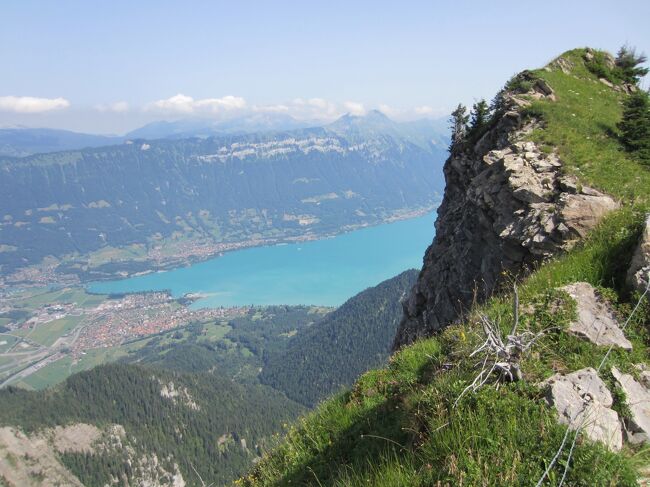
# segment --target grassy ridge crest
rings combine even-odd
[[[476,360],[469,355],[483,339],[477,313],[486,314],[507,333],[512,325],[512,300],[508,294],[500,294],[474,310],[462,324],[449,327],[440,335],[420,341],[395,353],[387,367],[365,373],[350,390],[335,396],[295,423],[256,467],[237,483],[249,486],[268,485],[422,486],[427,485],[535,485],[556,452],[566,431],[544,400],[544,391],[534,385],[555,372],[569,372],[586,366],[597,367],[607,351],[563,332],[575,315],[575,304],[558,286],[584,280],[599,288],[621,317],[627,317],[638,297],[625,286],[624,276],[639,236],[643,219],[650,207],[650,172],[622,150],[617,130],[625,94],[619,85],[607,86],[585,65],[585,48],[567,52],[534,74],[544,79],[554,90],[558,101],[533,101],[527,112],[543,122],[531,135],[532,140],[559,154],[566,171],[577,176],[581,183],[606,191],[621,201],[621,209],[610,214],[579,246],[545,264],[520,283],[522,328],[535,332],[551,328],[521,363],[524,381],[499,386],[487,385],[474,394],[467,394],[455,405],[456,399],[476,374]],[[570,462],[566,485],[636,485],[641,468],[650,464],[650,448],[625,446],[621,453],[612,453],[603,446],[580,439]],[[632,364],[650,363],[649,339],[650,305],[644,302],[625,332],[635,348],[630,352],[614,349],[607,363],[632,372]],[[544,485],[558,485],[568,457],[564,451]],[[623,417],[627,413],[619,397],[614,406]],[[601,375],[614,391],[612,377],[606,372]]]

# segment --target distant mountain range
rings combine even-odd
[[[40,153],[44,153],[111,145],[124,142],[122,137],[85,134],[64,130],[41,128],[4,128],[0,129],[0,156],[22,157]]]
[[[291,130],[212,136],[205,138],[130,139],[117,145],[33,155],[21,158],[0,157],[0,263],[2,274],[40,261],[46,256],[80,256],[103,248],[145,244],[145,253],[154,249],[165,258],[170,244],[182,258],[197,241],[205,245],[321,236],[364,225],[379,223],[406,212],[433,208],[440,199],[444,185],[442,167],[447,151],[446,138],[429,122],[396,123],[375,110],[362,118],[348,115],[327,126]],[[107,263],[94,264],[98,273],[88,276],[95,278],[117,272],[152,269],[146,255],[138,268],[124,266],[112,255]],[[69,267],[70,272],[87,273],[87,260]]]
[[[229,120],[187,119],[175,121],[158,121],[150,123],[125,135],[125,139],[137,139],[141,138],[148,139],[171,138],[206,137],[233,134],[245,134],[249,133],[298,129],[324,125],[317,121],[300,121],[288,115],[261,113]]]
[[[18,127],[0,128],[0,156],[23,157],[36,154],[121,144],[129,140],[140,139],[178,139],[198,137],[204,138],[227,135],[239,135],[261,132],[284,131],[325,126],[329,124],[316,120],[299,120],[285,114],[271,113],[259,113],[227,120],[217,120],[201,118],[191,118],[172,121],[155,121],[122,135],[97,135],[57,129]],[[412,137],[429,138],[433,134],[442,142],[448,129],[446,119],[423,119],[398,124],[402,135],[408,134]],[[353,120],[367,117],[358,117],[347,115],[328,125],[333,128],[347,126],[351,129],[354,124]],[[380,120],[387,117],[377,111],[370,111],[367,118]]]

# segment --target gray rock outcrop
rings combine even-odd
[[[587,368],[565,375],[556,374],[543,383],[547,388],[547,402],[557,410],[559,423],[566,424],[572,430],[579,429],[589,440],[601,442],[614,451],[618,451],[622,448],[623,442],[622,430],[618,415],[611,407],[613,403],[612,395],[593,368]]]
[[[616,367],[612,367],[612,374],[625,394],[626,400],[631,416],[626,422],[626,434],[627,438],[631,443],[650,442],[650,389],[647,384],[643,383],[643,378],[647,378],[647,371],[641,370],[642,382],[637,381],[632,375],[620,372]]]
[[[394,348],[398,348],[423,336],[427,336],[457,320],[475,299],[481,302],[494,291],[506,271],[516,274],[525,273],[541,261],[570,247],[589,232],[605,214],[619,206],[612,198],[593,189],[581,186],[574,178],[564,175],[561,161],[555,153],[546,151],[527,139],[536,122],[523,120],[519,109],[529,103],[519,95],[504,95],[504,114],[473,146],[454,150],[445,165],[446,190],[436,223],[436,237],[426,252],[422,270],[409,298],[404,303],[404,316],[394,343]],[[529,95],[534,98],[553,99],[552,89],[546,84],[535,83]]]
[[[650,279],[650,214],[648,214],[644,226],[639,244],[633,256],[630,267],[627,274],[627,281],[630,286],[642,293],[647,289]]]
[[[594,287],[585,282],[576,282],[562,288],[576,301],[577,309],[577,319],[570,324],[568,331],[573,334],[582,337],[599,346],[608,346],[613,345],[628,350],[632,350],[632,344],[625,336],[610,306],[598,296]]]

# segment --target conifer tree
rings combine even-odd
[[[450,151],[452,152],[461,146],[467,131],[467,125],[469,120],[469,116],[467,113],[467,109],[463,104],[459,104],[456,109],[452,112],[450,120],[452,132]]]
[[[621,131],[621,140],[627,151],[632,153],[646,163],[650,163],[650,97],[647,91],[640,90],[630,95],[625,101],[623,116],[621,122],[617,125]]]
[[[481,100],[474,104],[471,111],[470,116],[470,126],[469,131],[472,136],[479,133],[487,126],[490,116],[490,108],[485,100],[481,98]]]
[[[647,56],[644,54],[637,55],[635,49],[627,46],[622,46],[619,50],[616,57],[615,64],[618,69],[620,77],[627,83],[637,84],[640,78],[648,74],[649,70],[648,68],[639,66],[647,61]]]

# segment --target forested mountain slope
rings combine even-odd
[[[402,300],[408,295],[417,277],[417,271],[409,270],[374,287],[368,289],[351,298],[338,308],[310,327],[300,332],[288,343],[286,348],[268,354],[259,380],[283,392],[290,398],[308,406],[314,406],[318,401],[351,384],[364,372],[385,362],[388,357],[393,339],[402,315]]]
[[[203,256],[218,253],[222,243],[277,241],[290,238],[329,234],[361,225],[374,224],[414,211],[433,208],[440,199],[443,186],[441,172],[446,146],[432,128],[394,123],[377,111],[362,117],[347,117],[330,126],[292,131],[173,140],[137,140],[114,146],[0,159],[0,267],[5,274],[25,265],[37,263],[46,256],[67,257],[68,261],[99,249],[129,248],[144,261],[136,270],[154,267],[167,259],[179,261],[198,252]],[[103,266],[97,264],[97,273],[134,270],[113,257]],[[75,265],[69,265],[61,272],[84,273],[92,259],[81,260]]]
[[[36,471],[65,484],[77,480],[87,486],[103,485],[111,479],[126,479],[133,484],[149,481],[166,486],[181,478],[189,485],[202,485],[198,476],[219,486],[245,472],[271,444],[270,437],[285,431],[283,425],[327,395],[352,383],[365,371],[386,361],[401,314],[401,301],[416,281],[417,271],[409,270],[353,297],[336,310],[309,306],[274,306],[251,308],[247,314],[226,322],[196,323],[146,339],[146,344],[125,352],[120,362],[73,375],[55,387],[36,392],[12,388],[0,390],[0,474],[13,484],[30,481],[38,483]],[[39,461],[23,460],[12,467],[7,461],[24,453]],[[68,437],[74,438],[75,450],[64,449]]]
[[[179,473],[188,485],[201,485],[198,476],[222,484],[240,474],[260,454],[262,446],[273,433],[280,431],[283,423],[296,416],[303,408],[269,387],[240,385],[214,374],[185,374],[133,365],[113,364],[98,367],[72,376],[61,385],[47,391],[31,392],[11,388],[0,391],[0,424],[21,428],[28,436],[42,434],[43,428],[54,428],[78,423],[93,425],[102,430],[103,436],[92,451],[62,454],[61,461],[85,486],[103,485],[116,478],[135,485],[147,478],[145,471],[158,469],[161,476],[156,482],[162,485],[173,485],[171,477],[164,481],[164,473]],[[38,457],[40,451],[29,451],[30,455]],[[145,461],[141,468],[136,468],[140,459]],[[12,454],[3,450],[3,456]]]
[[[630,113],[631,99],[648,97],[638,91],[638,58],[631,60],[624,49],[617,58],[588,48],[567,52],[542,69],[521,73],[509,82],[492,105],[474,106],[471,119],[461,105],[454,113],[453,147],[445,169],[448,184],[436,229],[436,239],[427,252],[418,283],[405,308],[405,320],[395,343],[399,348],[385,368],[365,373],[351,389],[325,402],[290,428],[286,437],[240,482],[245,485],[427,486],[432,485],[638,485],[650,477],[645,406],[650,396],[648,373],[650,354],[648,284],[639,273],[650,271],[650,171],[646,154],[623,142],[631,135],[620,122],[636,116],[637,127],[650,128],[650,111]],[[583,203],[592,199],[603,204],[597,208]],[[470,282],[475,278],[476,290],[463,286]]]

